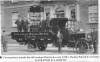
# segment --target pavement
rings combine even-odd
[[[1,54],[4,55],[60,55],[58,54],[65,55],[65,54],[68,55],[73,55],[80,54],[76,52],[77,51],[72,49],[74,48],[62,47],[62,51],[60,53],[58,52],[58,48],[51,45],[49,45],[45,51],[40,51],[37,49],[28,49],[26,45],[12,44],[8,44],[8,51],[7,52],[3,52],[2,50]],[[89,52],[90,53],[82,53],[85,54],[93,54]]]
[[[62,50],[59,54],[58,49],[58,48],[53,46],[52,44],[49,44],[46,50],[44,51],[40,51],[37,49],[29,49],[28,50],[27,45],[20,45],[16,42],[17,41],[10,38],[12,37],[8,37],[7,41],[8,39],[8,46],[7,44],[8,48],[7,46],[8,50],[7,52],[3,52],[1,47],[1,54],[4,55],[57,55],[62,54],[63,55],[67,54],[65,55],[71,55],[80,54],[76,52],[77,51],[72,49],[74,48],[62,47]],[[84,53],[87,54],[93,54],[90,52],[88,53]]]

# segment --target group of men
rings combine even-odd
[[[24,32],[28,32],[28,24],[29,24],[28,20],[22,20],[20,16],[19,17],[18,21],[17,19],[15,23],[17,26],[17,28],[18,32],[22,32],[23,29]]]
[[[22,29],[24,32],[28,32],[28,24],[29,24],[28,20],[22,20],[20,16],[18,20],[17,19],[15,23],[17,25],[18,32],[22,32]],[[98,44],[98,33],[97,33],[97,30],[93,29],[92,33],[91,32],[92,40],[93,40],[93,48],[94,48],[94,53],[97,53],[98,52],[97,45]],[[2,44],[3,44],[3,50],[4,52],[7,52],[7,41],[6,41],[5,30],[3,30],[3,35],[2,35]],[[59,38],[59,42],[61,44],[62,41],[62,37],[63,37],[59,30],[58,30],[57,37]],[[63,23],[62,22],[59,22],[59,28],[62,28],[62,30],[64,25],[62,25]],[[45,22],[42,22],[43,25],[46,25],[46,23]],[[61,49],[59,48],[59,52]],[[59,46],[60,48],[61,46]],[[43,27],[45,28],[44,26]],[[63,36],[66,37],[66,36]],[[65,23],[65,22],[64,22]],[[62,24],[61,23],[62,23]],[[68,34],[67,34],[68,35]]]

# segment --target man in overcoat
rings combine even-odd
[[[22,32],[23,25],[24,21],[22,20],[20,16],[19,15],[19,19],[14,23],[18,26],[17,27],[18,32]]]
[[[29,24],[28,20],[24,20],[23,24],[23,28],[24,32],[28,32],[28,24]]]
[[[94,53],[98,53],[98,32],[96,28],[93,28],[91,33],[93,45],[94,51]]]

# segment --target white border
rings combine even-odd
[[[97,58],[78,58],[76,59],[75,57],[73,60],[72,58],[68,58],[66,62],[73,62],[74,61],[74,62],[99,62],[100,59]],[[31,58],[31,59],[27,59],[27,58],[26,59],[17,59],[15,60],[15,59],[13,59],[11,60],[11,59],[7,59],[5,60],[5,59],[2,59],[2,60],[0,59],[0,62],[5,61],[5,62],[34,62],[34,59]],[[33,55],[1,55],[1,52],[0,52],[0,56],[2,56],[3,58],[6,56],[6,57],[23,57],[23,56],[29,56],[30,57],[30,56],[33,56]],[[93,55],[79,55],[78,53],[77,55],[54,55],[54,56],[90,56],[91,57],[91,56],[98,56],[93,54]],[[0,11],[0,24],[1,24],[1,11]],[[53,56],[53,55],[41,55],[41,56]],[[1,34],[1,25],[0,25],[0,34]],[[98,30],[100,32],[100,24],[99,24],[99,29]],[[99,47],[99,50],[100,50],[100,42],[99,42],[99,46],[98,47]],[[40,56],[40,55],[34,55],[34,56]],[[100,0],[98,0],[100,5]],[[99,9],[100,9],[100,6],[98,5]],[[99,37],[100,37],[100,33],[99,33]],[[1,42],[0,42],[0,46],[1,46]],[[100,18],[100,15],[99,16],[98,18]],[[100,23],[100,20],[98,19],[99,20],[99,23]],[[0,37],[0,40],[1,40],[1,37]],[[0,50],[1,50],[1,47],[0,47]],[[2,8],[0,7],[0,9]],[[100,54],[98,54],[100,56]],[[100,40],[100,38],[99,39]],[[99,52],[100,53],[100,51]],[[99,13],[100,14],[100,13]],[[1,35],[0,35],[1,36]],[[47,61],[48,62],[48,61]],[[55,62],[56,62],[56,61]]]

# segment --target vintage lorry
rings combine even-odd
[[[48,44],[52,43],[53,44],[57,47],[59,46],[58,38],[59,39],[57,36],[59,29],[60,31],[60,32],[63,36],[61,43],[62,46],[60,47],[64,46],[63,47],[65,46],[74,48],[78,49],[78,51],[83,49],[87,49],[89,48],[89,44],[85,39],[85,35],[87,34],[78,32],[69,33],[69,30],[67,29],[65,29],[65,25],[69,20],[66,18],[52,18],[49,23],[49,26],[46,22],[48,21],[44,21],[45,23],[40,24],[36,25],[32,25],[31,27],[31,31],[25,32],[12,32],[11,35],[12,39],[16,40],[19,44],[29,45],[30,46],[34,48],[37,48],[42,51],[46,49]]]

